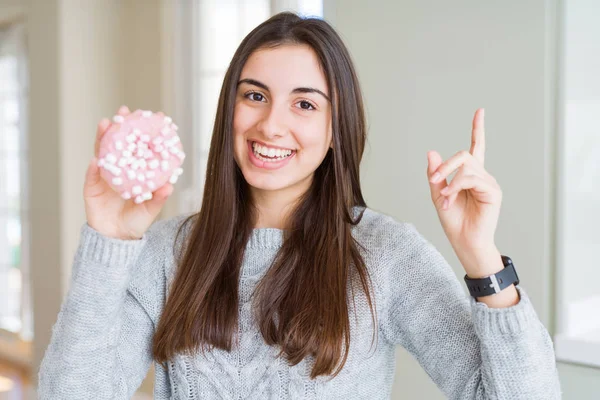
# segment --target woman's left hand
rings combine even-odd
[[[465,255],[464,259],[483,259],[487,255],[496,251],[494,238],[499,216],[502,199],[502,191],[495,178],[484,169],[485,144],[484,121],[484,109],[478,109],[474,115],[470,151],[462,150],[442,163],[442,157],[435,151],[428,152],[428,164],[427,175],[429,179],[431,196],[446,235],[459,256]],[[448,185],[446,179],[453,171],[458,171]]]

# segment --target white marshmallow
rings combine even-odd
[[[174,174],[170,177],[169,181],[171,184],[175,184],[177,182],[178,178],[178,176]]]
[[[143,196],[137,195],[139,196],[136,196],[135,200],[134,200],[136,204],[140,204],[145,200],[141,197]]]
[[[100,167],[104,167],[105,163],[105,159],[104,158],[100,158],[97,162],[97,166]]]
[[[146,172],[146,178],[150,179],[155,177],[155,171],[154,171],[151,170]]]
[[[144,182],[145,180],[145,175],[141,174],[140,173],[137,177],[137,180],[141,182]]]
[[[117,115],[113,116],[113,121],[116,123],[123,123],[124,121],[124,117],[120,115]]]
[[[133,143],[136,139],[135,135],[131,134],[129,135],[127,135],[125,139],[128,143]]]
[[[116,141],[115,146],[116,149],[118,150],[122,150],[123,148],[123,142],[121,141]]]
[[[180,168],[175,169],[174,173],[178,175],[178,176],[182,175],[183,171],[183,168],[179,167]]]
[[[159,153],[163,151],[165,149],[163,145],[159,144],[154,147],[154,151]]]
[[[164,123],[168,124],[172,123],[172,118],[168,116],[165,116],[164,119]]]
[[[159,160],[157,159],[152,159],[148,164],[148,165],[150,168],[151,169],[156,169],[159,165]]]
[[[149,200],[153,197],[151,192],[146,192],[142,194],[142,198],[145,200]]]
[[[145,169],[147,165],[146,160],[142,158],[143,159],[138,160],[138,165],[139,163],[140,168]]]
[[[114,154],[110,153],[108,153],[105,157],[107,163],[114,164],[117,160],[116,156]]]
[[[125,167],[127,164],[127,158],[123,157],[121,157],[118,162],[118,166],[121,167]]]
[[[137,147],[138,146],[134,143],[130,143],[127,147],[127,150],[131,152],[133,152]]]
[[[152,140],[152,143],[155,145],[157,145],[163,142],[164,140],[162,136],[158,136],[156,137]]]
[[[140,137],[140,139],[141,141],[146,143],[150,141],[150,136],[146,134],[142,134]]]
[[[151,159],[153,156],[153,152],[150,150],[145,150],[143,155],[144,159]]]
[[[173,123],[172,125],[171,123],[171,128],[176,131],[178,130],[178,126],[177,125]]]
[[[123,158],[124,157],[127,157],[128,158],[132,156],[132,152],[128,150],[124,150],[122,153]]]
[[[163,150],[161,153],[161,157],[166,160],[170,158],[169,152],[167,150]]]
[[[132,134],[136,137],[140,137],[142,133],[140,129],[136,128],[135,128],[132,130]]]
[[[150,190],[152,190],[156,189],[156,187],[155,183],[151,180],[150,180],[146,182],[146,184]]]
[[[153,113],[152,111],[142,111],[142,116],[145,117],[149,118],[150,117],[154,114]]]
[[[137,185],[132,187],[132,192],[134,195],[138,195],[142,193],[142,187]]]
[[[175,155],[182,160],[184,160],[185,156],[186,157],[184,152],[181,151]]]
[[[161,130],[161,134],[164,136],[168,136],[171,132],[171,129],[168,128],[170,127],[165,127]]]
[[[112,180],[112,184],[118,186],[122,184],[123,182],[122,178],[118,177],[114,177]]]
[[[162,161],[161,162],[161,168],[163,171],[167,171],[169,169],[169,165],[168,161],[164,160]]]
[[[128,192],[123,192],[121,196],[123,199],[127,200],[131,198],[131,194]]]
[[[130,169],[128,170],[127,171],[127,175],[130,180],[132,180],[136,178],[136,172]]]
[[[144,150],[142,149],[138,149],[136,153],[136,156],[139,158],[143,157],[144,154]]]

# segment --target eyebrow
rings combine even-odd
[[[314,88],[306,87],[299,87],[292,90],[291,93],[317,93],[321,95],[330,102],[330,98],[322,91],[318,89]],[[242,79],[238,82],[238,86],[243,83],[247,83],[261,88],[267,91],[270,91],[268,86],[261,82],[250,78],[245,78],[247,79]]]

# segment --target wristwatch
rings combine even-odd
[[[513,284],[515,285],[519,284],[519,279],[512,260],[510,257],[502,255],[502,260],[505,268],[499,272],[490,276],[478,279],[473,279],[465,275],[464,279],[469,290],[471,296],[476,297],[484,297],[498,293],[507,287]]]

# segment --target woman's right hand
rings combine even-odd
[[[87,222],[91,227],[103,235],[108,237],[127,240],[135,240],[140,239],[153,222],[173,191],[173,185],[168,182],[158,190],[153,193],[153,198],[136,205],[133,199],[125,200],[100,176],[100,169],[97,165],[100,140],[104,134],[112,125],[110,120],[103,118],[98,125],[95,144],[95,155],[88,167],[86,174],[83,192]],[[130,111],[125,105],[119,109],[118,114],[124,116],[128,115]]]

